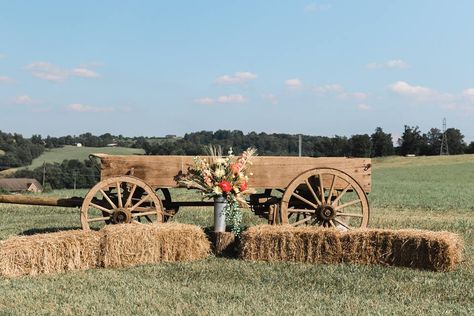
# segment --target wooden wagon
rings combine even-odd
[[[317,225],[345,230],[358,227],[366,227],[369,219],[369,206],[367,196],[371,189],[371,159],[337,157],[333,158],[287,157],[266,157],[254,157],[251,169],[253,175],[250,180],[250,185],[260,191],[250,196],[248,201],[252,211],[257,215],[266,218],[270,224]],[[101,167],[100,181],[88,193],[84,198],[56,199],[58,198],[4,195],[0,197],[0,203],[9,203],[76,207],[80,207],[80,218],[83,229],[109,224],[137,222],[164,222],[170,220],[179,211],[180,207],[209,206],[213,205],[213,201],[177,201],[171,196],[178,186],[176,179],[187,171],[192,162],[193,156],[128,156],[95,154],[91,156],[99,159]]]

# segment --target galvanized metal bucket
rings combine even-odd
[[[225,217],[224,209],[227,203],[226,199],[223,195],[219,195],[214,198],[214,231],[217,232],[225,232],[226,228]]]

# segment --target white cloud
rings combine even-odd
[[[26,71],[27,70],[34,76],[41,79],[53,82],[63,82],[71,76],[91,78],[97,77],[99,76],[95,71],[82,67],[75,68],[71,70],[63,69],[59,67],[48,62],[35,62],[25,66]]]
[[[330,8],[331,7],[330,4],[319,4],[314,2],[308,4],[304,7],[304,11],[307,12],[317,12],[326,10]]]
[[[7,76],[0,76],[0,83],[13,83],[14,81],[13,79]]]
[[[295,78],[293,79],[289,79],[284,82],[285,86],[289,88],[300,88],[302,85],[302,81],[299,79]]]
[[[46,62],[36,62],[30,64],[25,67],[26,70],[30,71],[32,75],[38,78],[49,81],[56,82],[61,82],[67,79],[68,75],[68,71],[60,68],[50,63]]]
[[[210,105],[215,103],[215,100],[213,98],[207,97],[203,97],[205,98],[199,98],[194,100],[194,103],[206,105]]]
[[[232,94],[234,95],[223,96],[219,96],[217,99],[217,103],[244,103],[246,102],[246,98],[243,96],[239,94]]]
[[[412,85],[404,81],[399,81],[389,85],[389,89],[393,92],[404,96],[413,97],[417,99],[422,99],[433,98],[438,94],[433,90],[426,87]]]
[[[78,77],[92,78],[99,77],[99,76],[95,71],[85,68],[76,68],[71,71],[71,73],[72,75]]]
[[[67,109],[71,111],[84,113],[87,112],[99,113],[102,112],[111,112],[115,110],[111,107],[98,107],[80,104],[78,103],[74,103],[76,104],[71,104],[66,106]]]
[[[367,111],[372,109],[372,107],[366,104],[358,104],[357,107],[358,109],[363,111]]]
[[[247,99],[243,96],[239,94],[233,94],[231,95],[226,95],[215,98],[206,97],[197,99],[194,100],[194,103],[206,105],[219,104],[232,104],[243,103],[247,102]]]
[[[367,64],[367,68],[370,69],[404,69],[409,68],[409,64],[406,62],[400,59],[396,59],[392,60],[389,60],[383,63],[371,63]]]
[[[325,84],[327,85],[316,86],[313,90],[317,95],[322,96],[334,96],[339,99],[346,100],[356,99],[354,100],[363,100],[368,98],[368,94],[361,92],[348,92],[342,85],[336,84]]]
[[[228,85],[237,84],[242,84],[255,79],[257,78],[257,75],[253,73],[249,72],[237,72],[233,75],[225,75],[218,77],[215,81],[216,84]]]
[[[262,97],[261,98],[266,101],[274,105],[278,104],[278,99],[275,95],[271,94],[264,94],[260,96]]]
[[[474,88],[468,88],[463,91],[463,96],[467,98],[470,102],[474,103]]]
[[[14,103],[16,104],[25,105],[30,105],[34,103],[34,102],[30,96],[26,95],[22,95],[20,96],[19,96],[14,99]]]
[[[318,86],[314,88],[314,90],[318,95],[337,94],[342,93],[345,91],[343,87],[341,85],[337,84],[328,84],[326,85]]]

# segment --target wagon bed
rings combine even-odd
[[[259,189],[278,188],[285,189],[294,178],[305,171],[316,168],[334,168],[351,175],[362,187],[367,194],[371,191],[371,160],[367,158],[325,157],[318,158],[304,157],[264,156],[256,156],[250,170],[254,175],[250,178],[250,186]],[[135,156],[96,154],[92,156],[99,158],[101,162],[101,180],[116,176],[131,175],[141,179],[149,185],[155,188],[174,188],[179,186],[175,180],[177,175],[186,173],[187,169],[193,162],[193,156]]]

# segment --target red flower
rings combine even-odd
[[[222,180],[219,184],[219,186],[222,190],[225,193],[229,193],[231,191],[232,187],[230,183],[231,182],[225,181],[227,180]]]
[[[245,181],[243,181],[240,185],[240,191],[242,192],[247,190],[248,188],[248,183]]]

